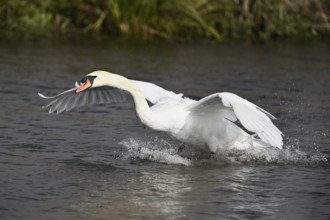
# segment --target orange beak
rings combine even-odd
[[[87,79],[85,83],[79,87],[76,91],[76,93],[83,91],[88,88],[92,86],[91,82]]]

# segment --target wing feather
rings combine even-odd
[[[270,145],[275,147],[282,148],[283,142],[283,136],[282,138],[283,133],[271,122],[270,118],[275,118],[274,116],[259,107],[248,101],[234,94],[230,93],[218,93],[224,103],[228,104],[232,107],[235,114],[238,119],[245,128],[250,131],[255,133],[266,143]]]
[[[45,109],[49,108],[49,113],[57,112],[58,114],[64,111],[69,111],[76,107],[88,105],[107,103],[125,102],[131,99],[130,94],[126,91],[111,87],[105,86],[103,87],[91,88],[78,93],[74,92],[79,86],[76,82],[76,87],[68,90],[59,94],[54,96],[48,97],[40,93],[37,94],[44,99],[52,100],[41,108]]]
[[[109,94],[106,89],[105,89],[101,87],[99,91],[100,91],[101,95],[102,99],[103,97],[102,102],[105,103],[109,103],[111,102],[111,98]]]
[[[66,102],[67,102],[65,106],[65,111],[69,111],[73,109],[74,108],[73,104],[74,103],[70,101],[74,98],[73,94],[72,96],[69,96],[69,97]],[[86,97],[87,99],[87,94]]]
[[[245,129],[258,135],[261,140],[270,145],[281,149],[283,145],[283,133],[272,123],[271,119],[275,119],[275,117],[263,109],[244,99],[234,94],[225,92],[211,95],[197,102],[191,106],[189,110],[195,114],[199,114],[204,111],[210,111],[211,108],[215,111],[226,107],[231,109],[233,113],[229,119],[233,122],[238,119],[242,125]]]

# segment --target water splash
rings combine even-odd
[[[245,163],[274,164],[291,164],[310,165],[314,165],[327,164],[328,162],[326,155],[319,152],[318,151],[314,152],[307,153],[303,151],[298,147],[293,145],[284,146],[284,149],[279,149],[270,147],[260,148],[251,147],[247,149],[239,150],[234,148],[228,149],[220,149],[216,154],[216,160],[223,160],[232,163]]]
[[[314,151],[308,153],[300,149],[299,142],[295,140],[288,142],[284,147],[284,149],[280,149],[264,146],[259,143],[242,148],[241,145],[246,143],[234,143],[233,145],[226,148],[219,149],[216,153],[212,154],[208,151],[204,150],[202,152],[190,146],[185,146],[183,152],[178,142],[172,143],[171,141],[155,136],[157,137],[143,139],[131,138],[121,141],[119,144],[123,145],[128,151],[127,157],[171,164],[180,164],[188,166],[199,163],[221,161],[230,164],[254,163],[257,164],[290,164],[315,165],[328,164],[328,160],[326,155],[314,149]]]
[[[132,158],[144,159],[154,161],[171,164],[180,164],[188,166],[191,165],[191,160],[180,156],[176,147],[166,140],[161,138],[155,137],[154,139],[148,140],[142,140],[131,138],[121,141],[119,144],[123,145],[128,151],[128,156]]]

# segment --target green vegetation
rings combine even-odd
[[[182,41],[196,39],[204,39],[220,41],[245,39],[264,40],[279,38],[306,39],[330,35],[330,7],[329,0],[69,0],[0,0],[0,29],[2,33],[11,33],[15,35],[32,36],[42,36],[86,34],[113,36],[122,36],[141,39],[160,38]]]

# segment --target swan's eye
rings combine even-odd
[[[82,78],[81,82],[82,84],[86,84],[87,80],[87,77],[83,77],[85,78]]]

